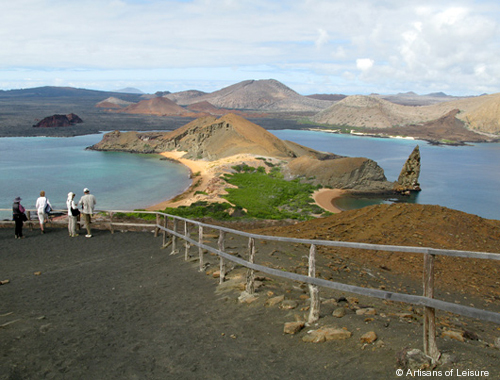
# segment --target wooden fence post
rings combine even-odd
[[[158,238],[159,230],[160,230],[158,226],[159,226],[160,222],[160,215],[158,214],[156,214],[156,226],[154,234],[155,239],[157,236]]]
[[[185,256],[184,254],[185,261],[187,261],[189,257],[189,254],[190,244],[187,239],[188,238],[190,233],[189,230],[189,226],[186,220],[184,223],[184,234],[186,239],[185,242]]]
[[[255,272],[252,268],[247,270],[246,285],[246,292],[252,295],[255,291]],[[255,239],[251,237],[250,236],[248,245],[249,257],[249,262],[253,264],[255,260]]]
[[[310,324],[314,323],[319,320],[320,306],[319,291],[318,286],[309,283],[310,301],[310,310],[308,319],[308,323]],[[308,276],[314,278],[316,275],[315,261],[316,251],[316,244],[311,244],[309,255],[309,261]]]
[[[31,220],[31,213],[28,209],[28,211],[26,211],[28,222],[30,230],[31,231],[33,231],[33,222]]]
[[[163,239],[162,243],[162,247],[166,247],[166,236],[167,232],[164,230],[162,230]],[[168,219],[166,215],[164,215],[163,218],[163,227],[166,228],[167,228],[167,223]]]
[[[201,246],[201,245],[203,242],[203,226],[199,225],[198,241],[199,243],[200,244],[198,249],[199,253],[199,271],[202,272],[203,270],[204,263],[203,256],[203,250]]]
[[[224,258],[220,255],[220,270],[219,283],[221,284],[224,282],[226,269]],[[218,249],[223,252],[224,252],[225,240],[225,232],[221,229],[220,232],[218,242]]]
[[[435,309],[430,307],[424,306],[424,353],[432,358],[433,362],[435,362],[439,359],[440,355],[436,342],[436,332]],[[434,298],[434,267],[435,255],[426,253],[424,255],[423,286],[423,296],[429,298]]]
[[[172,236],[172,250],[170,254],[171,255],[177,254],[178,253],[177,246],[177,237],[174,233]],[[178,231],[178,221],[175,217],[173,220],[173,230],[176,234]]]

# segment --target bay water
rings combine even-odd
[[[17,195],[22,198],[21,204],[28,209],[34,209],[40,191],[44,190],[54,209],[66,209],[65,203],[69,192],[75,192],[77,202],[83,194],[83,190],[86,186],[97,198],[97,209],[133,210],[147,207],[161,202],[181,193],[190,185],[189,170],[183,165],[160,159],[160,155],[152,155],[94,151],[84,149],[102,140],[102,134],[89,135],[65,138],[43,137],[30,137],[0,138],[0,209],[11,209],[13,200]],[[11,218],[11,212],[1,211],[0,219]]]
[[[366,157],[374,160],[383,168],[388,181],[396,181],[404,164],[416,145],[419,145],[421,157],[421,171],[419,180],[422,190],[417,195],[408,198],[408,202],[439,205],[492,219],[500,219],[500,143],[480,143],[469,146],[457,146],[431,145],[424,141],[393,138],[377,138],[303,130],[276,130],[271,132],[281,139],[295,142],[317,150],[353,157]],[[360,199],[347,197],[339,200],[336,204],[343,209],[359,208],[366,205],[391,202],[384,199]]]
[[[17,196],[23,197],[22,204],[28,209],[33,208],[40,191],[44,190],[54,207],[64,209],[68,191],[75,192],[77,201],[83,194],[83,188],[88,187],[97,198],[97,209],[113,209],[130,210],[147,207],[173,197],[186,189],[191,183],[188,169],[181,165],[159,159],[159,155],[150,155],[84,150],[102,139],[101,134],[67,138],[36,137],[0,138],[0,208],[11,209],[13,199]],[[422,165],[420,179],[422,191],[407,201],[423,204],[435,204],[492,219],[500,219],[500,144],[476,144],[472,146],[434,146],[422,141],[374,138],[303,130],[271,130],[280,139],[293,141],[317,150],[353,157],[365,157],[375,160],[383,169],[388,180],[395,182],[406,160],[416,145],[420,147]],[[360,199],[347,197],[340,200],[338,204],[343,209],[357,208],[370,204],[392,202],[386,199]],[[10,218],[10,212],[0,212],[0,219]]]

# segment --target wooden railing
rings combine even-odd
[[[309,284],[310,302],[308,322],[313,323],[319,319],[320,304],[319,291],[320,287],[371,297],[415,305],[424,307],[424,352],[436,361],[440,355],[436,342],[435,309],[473,318],[500,324],[500,313],[475,308],[439,300],[434,298],[434,263],[436,255],[475,259],[500,260],[500,254],[468,251],[436,249],[432,248],[373,244],[323,240],[291,238],[275,236],[259,235],[213,225],[160,212],[138,211],[142,214],[153,214],[157,217],[155,223],[134,223],[113,221],[113,217],[118,213],[131,213],[131,211],[95,211],[109,215],[109,221],[98,221],[97,223],[106,224],[113,234],[116,227],[140,227],[154,228],[156,236],[163,234],[163,247],[172,246],[171,254],[179,253],[179,238],[184,241],[184,257],[188,259],[191,245],[198,247],[199,271],[204,270],[204,251],[218,255],[220,262],[220,283],[224,282],[226,274],[226,261],[230,261],[248,268],[246,280],[246,291],[251,294],[255,292],[255,271],[278,277]],[[316,277],[316,252],[318,246],[348,248],[420,254],[424,256],[423,281],[423,295],[419,296],[351,285],[327,280]],[[308,263],[308,276],[255,264],[255,243],[256,239],[266,241],[273,241],[296,244],[304,244],[309,246]],[[248,239],[248,261],[225,252],[225,237],[228,232]],[[204,229],[215,230],[219,232],[217,248],[204,244]],[[192,240],[190,230],[193,225],[198,228],[198,240]],[[179,227],[179,223],[183,224],[182,232]]]

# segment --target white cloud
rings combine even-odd
[[[363,58],[361,59],[357,59],[356,62],[356,66],[359,70],[364,71],[366,71],[372,68],[374,64],[374,60],[372,59],[367,58]]]
[[[18,0],[4,3],[0,15],[0,88],[38,84],[73,83],[110,85],[113,81],[141,83],[149,87],[144,91],[164,90],[167,83],[182,87],[183,82],[196,87],[192,80],[198,80],[215,91],[221,83],[233,83],[237,80],[275,78],[296,89],[300,87],[307,93],[331,91],[334,85],[333,92],[360,93],[364,90],[380,92],[443,90],[456,94],[470,94],[484,92],[500,92],[500,80],[497,58],[500,54],[500,5],[494,0],[410,0],[402,2],[398,0],[361,0],[347,4],[339,0],[183,0]],[[29,82],[22,79],[28,76],[40,80]]]

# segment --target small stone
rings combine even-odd
[[[500,349],[500,337],[497,337],[494,341],[495,348],[496,347]]]
[[[38,276],[41,275],[41,271],[36,271],[38,272],[34,272],[34,275]]]
[[[327,299],[322,301],[321,303],[324,305],[328,305],[337,306],[338,303],[337,302],[335,299],[331,298],[332,299]]]
[[[217,270],[218,271],[216,267],[209,267],[205,272],[205,274],[210,276],[214,274]]]
[[[442,332],[442,337],[447,337],[451,339],[454,339],[458,341],[462,342],[466,341],[464,339],[463,332],[458,332],[449,330]]]
[[[346,313],[345,308],[338,308],[333,311],[332,316],[337,317],[335,318],[340,318],[344,317]]]
[[[297,333],[304,327],[305,323],[303,322],[286,322],[284,326],[284,333],[287,334],[295,334]]]
[[[250,294],[245,291],[241,293],[241,294],[238,298],[239,303],[244,303],[248,304],[252,303],[258,299],[259,298],[254,295]]]
[[[265,304],[267,306],[274,306],[284,301],[284,295],[280,295],[282,296],[278,296],[268,299]]]
[[[371,331],[362,335],[360,339],[361,341],[361,343],[365,343],[370,344],[377,340],[377,336],[375,332]]]
[[[324,328],[326,341],[337,340],[342,340],[347,339],[351,337],[352,333],[347,330],[343,329],[331,328]]]
[[[416,370],[425,370],[431,367],[432,363],[432,359],[421,351],[417,349],[404,348],[404,349],[397,353],[397,362],[399,366],[405,369]]]
[[[302,338],[302,339],[304,342],[313,343],[320,343],[325,341],[325,337],[323,334],[316,332],[319,330],[316,330],[311,332]]]
[[[320,342],[336,340],[342,340],[347,339],[351,337],[352,333],[346,330],[342,329],[334,328],[324,327],[317,330],[311,331],[308,335],[304,336],[302,340],[305,342],[320,343]]]
[[[297,307],[298,305],[298,303],[294,300],[285,300],[281,303],[280,308],[283,309],[287,310],[289,309],[293,309]]]
[[[355,297],[347,297],[346,299],[349,304],[357,304],[359,303],[359,299]]]
[[[364,309],[360,309],[356,310],[356,314],[359,315],[375,315],[377,314],[376,309],[372,308],[362,308]]]

